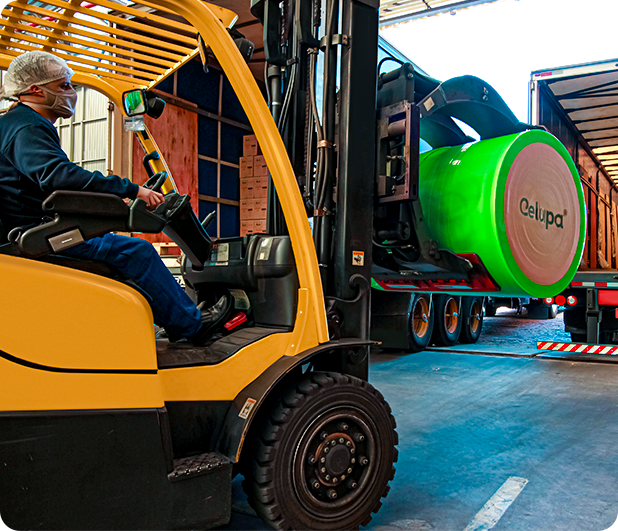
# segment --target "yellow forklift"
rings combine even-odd
[[[275,529],[344,530],[366,525],[388,491],[397,458],[395,421],[382,395],[368,383],[368,264],[358,260],[367,249],[353,239],[338,288],[348,291],[343,297],[326,297],[305,206],[287,150],[263,96],[231,32],[237,16],[229,10],[197,0],[141,0],[137,2],[62,0],[15,0],[3,8],[0,35],[0,68],[6,69],[13,58],[29,50],[44,49],[66,59],[75,73],[73,83],[100,91],[124,111],[144,150],[145,164],[151,173],[150,185],[166,193],[166,205],[152,212],[138,199],[127,205],[115,196],[82,192],[54,192],[43,205],[50,222],[2,236],[0,251],[0,321],[0,516],[13,529],[206,529],[230,522],[231,484],[235,473],[242,472],[250,504]],[[242,104],[270,169],[274,202],[280,218],[266,234],[220,239],[215,254],[209,236],[184,197],[179,195],[160,149],[139,115],[160,115],[163,105],[150,90],[195,57],[214,55]],[[61,251],[73,241],[95,237],[110,231],[157,233],[165,230],[185,252],[183,274],[192,296],[199,302],[221,287],[231,290],[252,312],[252,325],[214,338],[205,348],[155,339],[152,313],[145,296],[103,264],[64,257]],[[377,6],[360,2],[361,11],[368,10],[377,40]],[[340,311],[329,328],[326,317],[335,304],[351,312]],[[321,259],[320,266],[339,271],[335,252],[328,263]],[[357,334],[346,331],[355,323]]]

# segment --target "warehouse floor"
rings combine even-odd
[[[366,529],[374,531],[471,531],[488,529],[516,531],[600,531],[609,528],[618,517],[618,365],[543,359],[528,356],[510,357],[491,355],[492,347],[486,347],[482,355],[433,350],[415,354],[372,353],[370,380],[385,395],[397,420],[400,443],[397,472],[383,506]],[[235,483],[234,517],[227,529],[267,529],[251,512],[243,496],[238,479]],[[504,354],[499,348],[493,348],[493,353]]]

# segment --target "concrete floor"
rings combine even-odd
[[[495,356],[490,353],[504,354],[500,346],[489,344],[477,348],[483,355],[433,350],[415,354],[372,353],[370,380],[386,397],[397,420],[400,443],[397,472],[383,506],[366,529],[373,531],[473,531],[489,529],[501,531],[601,531],[611,527],[618,515],[618,365],[535,358],[527,351],[513,357]],[[475,516],[510,477],[523,478],[528,482],[510,506],[503,502],[499,520],[494,527]],[[234,517],[227,529],[268,529],[250,512],[236,480]]]

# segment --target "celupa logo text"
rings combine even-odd
[[[550,225],[554,225],[558,228],[563,229],[563,215],[564,214],[556,214],[549,210],[541,208],[537,202],[533,205],[525,197],[520,200],[520,212],[525,216],[545,224],[546,230]],[[565,209],[564,215],[566,215],[566,211]]]

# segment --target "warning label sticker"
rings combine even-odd
[[[364,264],[364,252],[362,251],[353,251],[352,254],[353,254],[352,259],[352,265],[359,266],[363,266]]]
[[[250,415],[252,410],[256,403],[256,399],[248,398],[239,414],[239,417],[246,420],[249,416]]]

